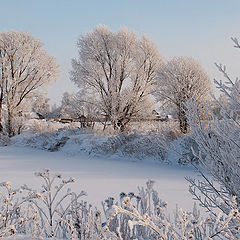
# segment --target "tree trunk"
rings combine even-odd
[[[179,109],[179,113],[178,116],[180,125],[180,129],[182,133],[186,134],[188,131],[188,125],[189,127],[188,123],[188,119],[187,119],[185,111],[183,109]]]
[[[8,136],[10,137],[14,136],[13,126],[12,125],[12,121],[13,119],[11,110],[8,109],[8,115],[7,126]]]
[[[125,125],[120,125],[120,132],[124,132],[125,130]]]
[[[130,122],[130,119],[126,118],[122,118],[117,120],[111,121],[112,127],[113,125],[114,130],[119,130],[120,132],[124,132],[126,129],[127,124]]]
[[[2,117],[2,100],[0,100],[0,132],[3,132]]]
[[[106,120],[103,124],[103,131],[105,131],[107,122]]]
[[[118,120],[117,124],[118,128],[119,126],[120,132],[124,132],[126,129],[127,124],[131,121],[127,119],[122,119],[124,120]]]
[[[3,90],[1,87],[0,101],[0,132],[3,132],[2,117],[2,109],[3,105],[2,107],[3,103]]]
[[[111,124],[113,125],[113,129],[116,130],[118,130],[118,125],[115,123]]]

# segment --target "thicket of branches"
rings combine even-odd
[[[223,75],[225,81],[215,79],[215,83],[225,97],[227,104],[223,105],[216,98],[215,100],[220,110],[217,115],[208,105],[202,106],[203,111],[199,112],[199,106],[197,101],[186,104],[188,120],[191,128],[191,135],[198,147],[198,153],[192,149],[193,153],[199,160],[205,171],[213,177],[213,181],[193,163],[193,165],[200,173],[204,181],[197,181],[191,178],[187,178],[190,184],[190,191],[196,200],[198,200],[203,207],[214,216],[217,217],[216,211],[220,211],[222,215],[226,215],[235,210],[238,215],[240,204],[240,165],[239,161],[240,157],[240,139],[239,135],[240,129],[239,121],[240,107],[240,87],[238,79],[232,80],[228,74],[225,66],[221,64],[216,64],[216,66]],[[233,225],[238,222],[233,220],[227,239],[239,239],[239,228]],[[238,39],[232,38],[236,48],[240,48]],[[207,117],[204,121],[201,114],[207,114]]]

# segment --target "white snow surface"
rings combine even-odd
[[[10,181],[17,188],[25,183],[30,187],[37,189],[42,185],[40,179],[34,176],[34,172],[48,168],[53,172],[61,172],[64,178],[74,177],[77,181],[71,185],[71,189],[79,193],[82,189],[87,192],[87,196],[82,198],[101,209],[101,202],[111,196],[118,200],[119,192],[133,192],[137,193],[137,186],[145,186],[146,180],[151,179],[155,181],[155,189],[159,192],[159,196],[164,200],[168,202],[170,209],[174,209],[177,204],[186,210],[191,210],[193,205],[192,197],[188,191],[188,184],[184,177],[189,176],[198,177],[191,167],[179,166],[176,164],[170,165],[155,161],[140,160],[132,158],[127,158],[114,156],[110,157],[88,155],[85,153],[71,154],[67,151],[50,152],[48,151],[14,144],[4,147],[0,147],[0,182],[5,181]]]

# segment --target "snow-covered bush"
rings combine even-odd
[[[4,134],[0,133],[0,146],[7,146],[8,144],[10,139],[9,138],[6,134]]]
[[[140,159],[149,159],[149,158],[163,161],[167,161],[167,153],[163,144],[162,136],[157,134],[150,134],[124,133],[112,136],[97,135],[87,129],[60,129],[56,131],[36,134],[28,133],[17,136],[11,139],[11,143],[20,146],[24,145],[39,149],[50,151],[61,151],[67,154],[74,155],[84,153],[95,155],[99,155],[110,156],[114,155],[122,157],[132,157]]]
[[[155,159],[162,160],[162,161],[166,160],[166,150],[160,145],[163,145],[161,136],[155,135],[141,135],[136,133],[129,134],[125,133],[110,137],[104,142],[96,145],[93,151],[99,153],[110,155],[117,154],[119,155],[141,159],[148,157],[151,157]]]
[[[199,153],[199,147],[197,143],[192,137],[191,135],[187,135],[189,136],[181,137],[183,138],[176,140],[179,141],[179,150],[175,149],[174,148],[174,144],[172,144],[173,146],[173,150],[178,154],[180,158],[179,157],[178,163],[182,165],[193,164],[194,164],[197,166],[199,163],[199,159],[197,156]]]

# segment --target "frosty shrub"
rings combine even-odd
[[[62,179],[61,174],[56,174],[52,176],[47,168],[45,171],[35,173],[36,176],[42,179],[43,183],[41,191],[37,194],[37,198],[31,200],[31,202],[36,208],[38,212],[40,224],[40,228],[44,230],[44,235],[47,237],[57,237],[55,236],[63,237],[67,234],[70,228],[67,223],[70,221],[69,216],[70,211],[74,208],[80,209],[79,205],[78,205],[80,197],[87,194],[83,191],[79,194],[73,193],[69,187],[66,191],[66,186],[75,181],[72,177],[67,180]],[[72,230],[70,233],[73,234]]]
[[[10,139],[9,138],[6,134],[0,134],[0,146],[7,146],[9,142]]]
[[[44,170],[45,171],[35,173],[36,176],[41,178],[43,183],[42,188],[38,191],[30,189],[25,185],[18,189],[13,189],[10,182],[3,182],[0,186],[4,189],[1,192],[1,203],[0,208],[1,212],[0,217],[0,237],[11,235],[16,233],[29,234],[34,238],[41,239],[51,237],[55,237],[67,239],[77,239],[78,234],[85,235],[91,233],[91,224],[95,225],[95,221],[90,222],[94,215],[87,207],[86,204],[79,200],[79,198],[87,194],[82,190],[79,195],[66,188],[66,186],[75,181],[72,177],[65,181],[60,174],[51,175],[48,169]],[[84,226],[77,227],[77,221],[80,219]],[[82,233],[79,229],[84,230]]]
[[[16,189],[13,188],[10,182],[2,182],[0,185],[1,189],[0,196],[0,238],[4,236],[8,236],[17,233],[15,232],[22,233],[26,233],[26,227],[28,220],[29,222],[28,213],[29,212],[28,205],[29,201],[37,197],[36,193],[32,191],[25,185],[20,188]]]
[[[33,147],[34,148],[46,150],[51,151],[58,151],[60,147],[63,147],[66,143],[69,138],[68,136],[73,136],[78,132],[77,128],[76,130],[70,130],[59,128],[61,129],[55,130],[57,131],[43,133],[33,134],[28,134],[17,137],[12,139],[10,143],[24,145]]]
[[[136,196],[133,192],[127,194],[122,192],[120,195],[120,204],[114,202],[114,198],[109,198],[103,203],[104,211],[107,217],[107,221],[105,225],[105,231],[109,231],[113,233],[114,239],[124,240],[137,239],[146,239],[150,240],[161,239],[167,240],[192,239],[198,240],[207,239],[237,239],[239,236],[239,224],[240,216],[236,208],[227,214],[210,215],[206,219],[200,218],[200,212],[195,204],[192,212],[188,212],[184,211],[180,208],[176,208],[172,220],[167,210],[167,202],[160,200],[157,193],[153,188],[154,181],[149,180],[146,187],[139,188],[139,192]],[[236,203],[233,198],[232,205]]]
[[[113,136],[97,135],[87,129],[60,129],[53,132],[40,133],[36,134],[28,133],[17,136],[11,139],[11,144],[29,146],[35,148],[54,152],[55,151],[62,151],[68,154],[73,155],[85,152],[88,154],[109,156],[113,155],[117,155],[121,157],[132,157],[140,159],[149,158],[165,161],[167,160],[167,153],[162,139],[162,135],[151,133],[153,134],[139,134],[135,132],[133,133],[124,133]]]
[[[190,183],[190,191],[203,207],[208,210],[211,214],[216,215],[216,209],[220,210],[223,214],[229,214],[235,209],[239,210],[240,202],[240,165],[239,161],[240,157],[240,139],[239,135],[240,129],[239,121],[240,105],[240,89],[239,80],[233,81],[228,74],[226,70],[226,67],[220,64],[215,64],[226,80],[225,82],[214,80],[217,86],[227,99],[227,105],[223,106],[217,101],[221,116],[214,114],[208,106],[202,106],[202,111],[200,111],[198,104],[195,102],[187,103],[188,113],[187,113],[194,141],[198,144],[199,152],[197,152],[193,149],[194,155],[199,158],[200,163],[207,172],[212,175],[215,181],[209,180],[208,176],[200,170],[197,166],[193,164],[203,177],[203,181],[197,181],[193,179],[187,179]],[[235,231],[239,232],[239,230],[234,228],[229,230],[229,234],[235,236]],[[237,39],[233,39],[236,48],[240,48],[240,46]],[[207,112],[207,120],[202,120],[202,114]],[[239,235],[238,238],[231,238],[234,239],[239,239]]]

